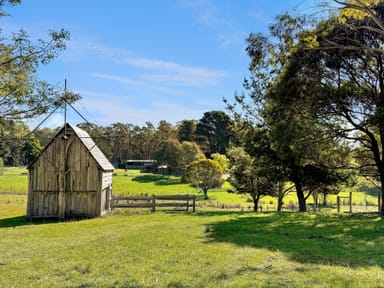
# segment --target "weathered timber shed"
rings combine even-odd
[[[29,187],[28,192],[27,215],[28,219],[41,218],[52,218],[95,217],[103,215],[110,207],[110,201],[112,190],[112,174],[114,169],[112,165],[90,137],[86,131],[67,123],[56,135],[53,140],[49,143],[41,153],[28,167],[29,173]]]

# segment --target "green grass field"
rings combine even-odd
[[[13,167],[11,168],[4,168],[4,174],[0,176],[0,192],[26,193],[27,193],[28,181],[27,173],[28,173],[27,169],[23,168],[19,168]]]
[[[27,222],[25,215],[27,199],[25,170],[7,169],[5,176],[0,177],[0,287],[246,287],[383,287],[384,271],[384,220],[374,214],[335,214],[324,210],[320,213],[265,212],[261,213],[243,212],[207,206],[198,207],[198,213],[151,213],[144,210],[140,213],[119,210],[100,218],[65,222],[46,220]],[[125,171],[116,171],[112,188],[126,194],[151,194],[198,193],[192,186],[180,184],[178,178],[135,173],[125,176]],[[247,205],[245,196],[226,192],[226,188],[209,192],[210,202]],[[367,193],[357,192],[353,193],[366,199]]]

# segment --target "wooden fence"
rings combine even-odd
[[[147,196],[139,196],[117,195],[112,195],[111,204],[111,208],[150,208],[152,212],[155,212],[157,208],[170,208],[175,211],[178,208],[184,208],[185,211],[189,211],[189,208],[192,208],[192,212],[196,212],[196,197],[188,195],[163,195],[155,196],[157,195]]]

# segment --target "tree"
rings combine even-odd
[[[233,147],[228,150],[228,155],[230,162],[230,167],[229,171],[230,175],[229,181],[236,189],[237,193],[247,193],[251,196],[253,203],[253,209],[255,212],[258,211],[258,205],[260,198],[266,195],[274,195],[275,190],[275,183],[263,175],[261,169],[258,165],[257,160],[246,153],[244,149],[240,147]]]
[[[151,122],[146,122],[144,126],[141,127],[136,125],[130,125],[131,137],[129,151],[128,150],[129,159],[148,160],[154,159],[153,158],[154,153],[160,143],[154,140],[157,138],[155,134],[156,130]]]
[[[57,56],[59,52],[66,48],[66,41],[69,40],[69,34],[66,30],[54,31],[50,31],[48,40],[38,39],[34,44],[30,39],[28,34],[22,29],[12,35],[10,39],[2,36],[0,42],[0,119],[21,119],[30,118],[48,112],[50,109],[62,104],[58,99],[62,98],[62,93],[58,91],[55,87],[37,78],[37,71],[39,66],[48,64],[53,59]],[[5,17],[4,7],[8,5],[15,5],[20,4],[20,0],[4,0],[0,2],[0,17]]]
[[[177,131],[175,127],[170,123],[166,121],[162,120],[161,120],[158,125],[156,130],[155,137],[159,144],[160,143],[165,140],[172,139],[177,139]]]
[[[255,127],[249,122],[241,122],[236,125],[241,127],[237,131],[237,137],[242,148],[252,159],[256,166],[259,177],[263,177],[270,183],[270,187],[274,187],[274,191],[269,190],[270,195],[277,197],[277,211],[282,211],[284,202],[283,201],[287,194],[293,190],[294,186],[289,180],[287,167],[283,161],[279,156],[278,151],[272,138],[270,129],[263,127]]]
[[[279,181],[289,180],[294,183],[300,211],[306,211],[306,201],[313,191],[313,186],[325,184],[331,185],[329,175],[345,164],[340,162],[337,167],[331,166],[332,161],[324,161],[321,151],[344,151],[344,145],[336,135],[329,133],[330,127],[338,124],[329,122],[325,124],[319,119],[317,111],[314,106],[308,105],[308,95],[317,95],[319,89],[317,83],[321,82],[321,75],[298,69],[302,67],[299,63],[304,58],[301,48],[302,43],[307,41],[303,28],[307,23],[305,18],[294,18],[286,14],[278,17],[276,23],[270,26],[271,38],[260,34],[252,34],[247,38],[248,45],[246,50],[251,59],[249,68],[251,73],[250,77],[244,81],[244,88],[249,91],[249,95],[235,95],[236,104],[240,106],[242,114],[237,114],[237,119],[245,119],[245,123],[254,123],[268,132],[269,149],[265,150],[266,159],[271,158],[283,177]],[[230,108],[235,109],[233,104]]]
[[[219,163],[223,170],[223,172],[226,172],[228,169],[228,160],[226,156],[222,154],[218,153],[213,153],[211,156],[212,159]]]
[[[178,162],[178,166],[183,169],[186,169],[193,161],[200,160],[205,158],[204,154],[201,151],[199,147],[195,142],[183,141],[178,148],[178,156],[177,154]]]
[[[337,121],[339,125],[330,125],[333,134],[353,143],[359,143],[359,162],[364,164],[373,163],[376,173],[372,176],[377,176],[380,181],[381,197],[384,198],[384,80],[383,75],[384,65],[382,44],[384,40],[384,3],[380,1],[371,1],[356,0],[352,1],[337,1],[342,7],[335,16],[331,16],[325,21],[318,23],[314,29],[305,32],[307,36],[315,40],[311,46],[307,41],[302,41],[296,48],[295,67],[292,71],[292,75],[305,75],[319,80],[311,84],[311,90],[315,93],[309,93],[304,97],[306,102],[324,123],[329,124]],[[384,201],[379,209],[384,216]]]
[[[177,123],[177,137],[180,143],[184,142],[185,141],[192,142],[195,140],[196,122],[198,121],[192,120],[183,120]]]
[[[131,147],[132,141],[132,135],[131,126],[119,122],[111,125],[111,133],[110,138],[111,136],[112,154],[112,162],[116,162],[121,164],[126,162],[126,160],[131,159],[130,154]]]
[[[157,160],[158,165],[165,165],[169,168],[176,168],[178,165],[178,151],[180,144],[177,139],[170,139],[166,140],[163,140],[158,147],[154,154],[154,160]]]
[[[24,164],[28,165],[29,164],[38,156],[43,149],[38,139],[37,139],[32,135],[24,144],[22,151],[24,154],[23,160]]]
[[[0,120],[0,157],[3,158],[5,166],[17,166],[25,164],[23,161],[24,157],[23,154],[22,149],[27,138],[26,138],[30,133],[29,129],[24,123],[20,121],[8,120]]]
[[[229,146],[232,135],[230,127],[231,125],[231,120],[228,115],[221,111],[211,111],[209,112],[205,112],[202,118],[198,122],[196,128],[196,141],[200,146],[208,158],[212,153],[226,154],[226,150]]]
[[[208,199],[208,190],[214,188],[220,187],[223,183],[222,177],[223,171],[219,163],[213,160],[209,159],[198,160],[193,162],[187,167],[186,176],[187,181],[191,182],[203,192],[204,199]]]
[[[39,142],[42,147],[44,148],[54,137],[56,133],[55,131],[47,127],[42,129],[37,129],[33,134]]]
[[[306,211],[306,199],[321,187],[325,190],[329,186],[336,187],[338,183],[345,182],[348,177],[344,170],[350,167],[349,156],[350,150],[347,143],[341,141],[340,137],[329,131],[336,126],[333,121],[325,125],[319,120],[318,115],[305,99],[315,90],[309,88],[317,78],[306,80],[307,74],[293,74],[291,68],[296,66],[295,60],[291,59],[285,72],[277,81],[271,94],[267,94],[268,98],[265,108],[265,119],[271,130],[271,138],[275,146],[275,149],[285,168],[286,177],[294,183],[299,204],[299,211]],[[329,150],[332,154],[326,154]]]
[[[235,99],[242,109],[247,117],[255,119],[260,125],[269,131],[269,139],[275,155],[284,168],[283,170],[286,177],[295,184],[300,211],[306,211],[306,200],[303,189],[304,174],[304,168],[310,161],[309,157],[313,155],[311,149],[313,145],[307,141],[315,136],[312,128],[315,119],[311,118],[311,115],[299,101],[290,101],[290,96],[302,92],[301,79],[291,77],[287,68],[292,45],[295,38],[294,31],[302,25],[302,19],[294,19],[288,15],[284,15],[277,18],[277,22],[270,26],[271,35],[279,41],[276,46],[267,37],[260,34],[252,34],[247,38],[248,45],[246,50],[251,59],[249,69],[251,73],[250,78],[244,81],[244,86],[249,92],[250,99],[248,103],[246,95],[237,96]]]

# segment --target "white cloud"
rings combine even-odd
[[[110,75],[101,71],[92,74],[93,77],[107,79],[127,85],[139,85],[144,83],[148,86],[148,82],[153,84],[165,86],[185,86],[189,87],[193,86],[198,87],[216,85],[229,75],[227,71],[215,69],[209,69],[202,67],[195,67],[158,59],[151,59],[143,57],[135,57],[131,51],[123,49],[107,47],[101,44],[90,41],[83,42],[79,41],[72,42],[67,51],[60,58],[66,62],[77,62],[86,57],[94,57],[96,56],[104,58],[109,61],[117,64],[124,65],[138,69],[136,75],[135,79],[114,75]]]
[[[87,38],[84,35],[83,37],[72,40],[68,43],[67,48],[60,57],[61,60],[65,62],[76,62],[83,59],[87,57],[94,57],[96,56],[104,58],[111,59],[115,62],[118,62],[120,59],[128,57],[134,53],[126,49],[115,48],[106,46],[102,44]]]
[[[193,14],[196,19],[197,23],[203,27],[216,34],[216,36],[221,42],[220,46],[224,47],[235,46],[243,42],[245,38],[247,33],[239,29],[236,24],[236,19],[233,18],[230,8],[226,11],[223,8],[216,5],[210,0],[185,0],[183,3]]]
[[[161,60],[144,58],[126,58],[120,61],[122,63],[131,66],[147,70],[156,71],[156,73],[145,74],[142,78],[149,81],[161,83],[169,85],[186,86],[198,86],[215,85],[228,75],[227,71],[219,70],[212,70],[204,68],[188,66],[172,62],[169,62]]]
[[[126,77],[115,75],[100,73],[93,73],[91,76],[96,78],[103,79],[118,83],[122,85],[127,89],[134,92],[142,93],[144,91],[148,91],[146,92],[152,91],[159,92],[171,95],[177,95],[181,96],[185,94],[185,92],[181,90],[168,87],[155,83],[150,83],[149,79],[145,79],[146,76],[137,77],[141,80],[136,80]]]
[[[150,121],[156,125],[159,121],[164,120],[173,124],[184,119],[200,119],[203,114],[208,109],[198,109],[187,106],[162,101],[151,103],[143,107],[139,107],[132,105],[121,99],[102,97],[104,98],[90,98],[84,101],[83,105],[87,109],[99,113],[96,115],[88,116],[90,117],[89,121],[98,125],[109,125],[116,122],[129,123],[139,125],[144,125],[146,121]]]
[[[92,73],[91,76],[96,78],[108,80],[115,82],[117,82],[121,84],[129,86],[134,86],[140,85],[144,84],[140,81],[135,80],[125,77],[118,76],[104,73]]]

